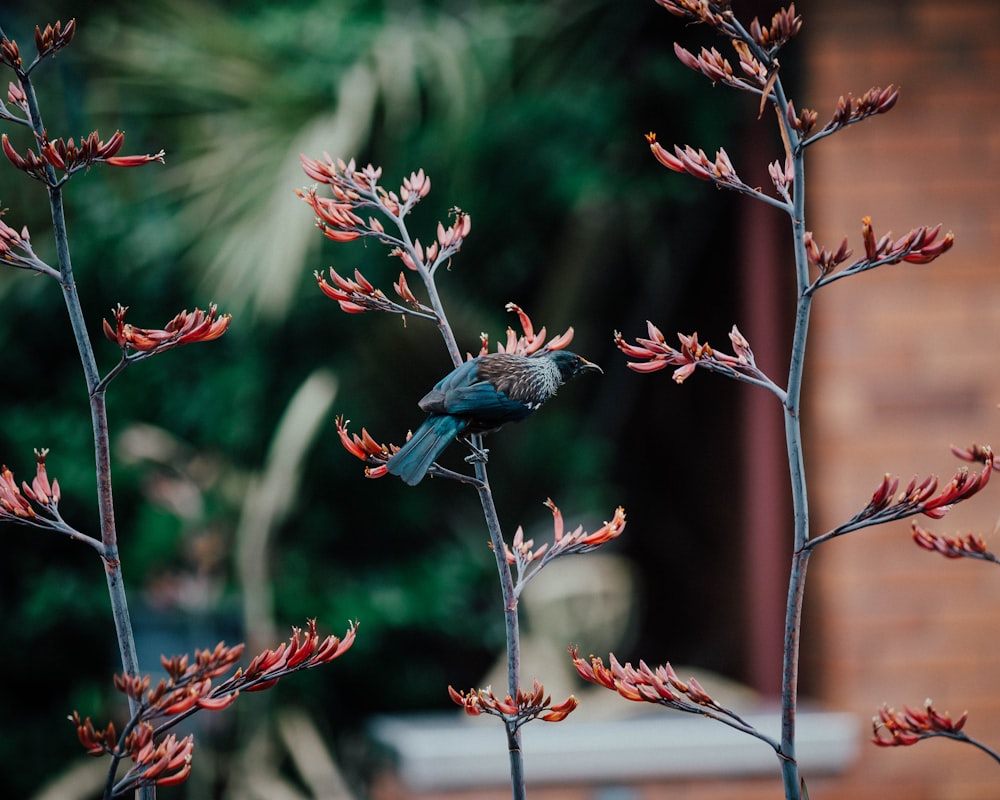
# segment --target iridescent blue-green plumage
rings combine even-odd
[[[387,461],[387,470],[412,486],[418,484],[442,452],[457,438],[464,435],[492,431],[509,422],[519,421],[530,415],[554,395],[561,384],[585,370],[601,372],[600,367],[570,352],[559,350],[532,356],[501,353],[483,355],[462,364],[442,379],[418,404],[429,416],[405,445]]]

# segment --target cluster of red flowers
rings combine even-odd
[[[611,521],[607,521],[593,532],[585,532],[582,525],[567,533],[565,529],[562,513],[550,498],[543,503],[553,514],[553,540],[551,544],[545,543],[534,550],[534,539],[524,539],[523,527],[519,526],[514,535],[511,545],[506,546],[506,556],[508,563],[516,566],[518,575],[517,588],[518,593],[530,579],[546,564],[558,557],[574,553],[578,554],[590,552],[620,536],[626,526],[626,517],[624,509],[620,506],[616,509]]]
[[[923,739],[939,736],[945,736],[951,738],[967,738],[962,730],[967,720],[968,712],[964,712],[957,720],[952,720],[947,712],[941,713],[935,710],[928,698],[923,711],[918,711],[905,706],[901,712],[884,705],[878,711],[873,718],[873,743],[880,746],[906,746],[914,744]]]
[[[954,240],[953,234],[949,233],[938,239],[942,225],[917,227],[895,241],[890,232],[876,240],[870,217],[864,217],[862,232],[866,258],[869,262],[876,261],[883,263],[897,263],[901,261],[918,264],[925,264],[935,259],[953,246]]]
[[[675,144],[672,154],[659,144],[655,133],[651,132],[646,135],[651,152],[661,164],[674,171],[687,174],[702,180],[708,180],[734,187],[746,187],[739,178],[725,149],[719,149],[714,160],[710,159],[703,150],[696,150],[690,146],[681,147]]]
[[[355,639],[356,625],[352,623],[342,639],[332,635],[321,638],[317,631],[315,620],[309,620],[307,630],[295,627],[288,642],[258,654],[245,669],[238,667],[229,678],[214,686],[213,679],[229,672],[245,650],[243,643],[230,647],[221,642],[212,650],[195,650],[193,664],[187,655],[160,658],[168,677],[150,689],[150,676],[115,675],[115,687],[138,704],[138,712],[120,737],[113,723],[96,730],[89,717],[83,720],[75,710],[71,719],[76,727],[79,740],[89,754],[131,759],[133,766],[115,785],[115,796],[148,785],[170,785],[183,781],[189,773],[193,741],[191,736],[178,740],[173,734],[157,740],[158,735],[181,720],[201,709],[219,710],[231,704],[242,691],[260,691],[271,688],[285,675],[331,662],[349,650]]]
[[[839,98],[838,105],[831,119],[824,128],[823,132],[831,131],[862,120],[873,115],[885,113],[892,109],[898,100],[899,92],[898,88],[891,84],[886,87],[872,87],[859,98],[855,98],[849,93]]]
[[[848,246],[848,239],[845,235],[837,251],[832,251],[817,244],[812,231],[806,231],[803,238],[807,258],[810,264],[818,268],[821,276],[825,276],[851,256],[853,252]]]
[[[980,491],[988,483],[994,467],[993,451],[988,448],[980,448],[984,469],[978,474],[970,473],[966,467],[961,467],[945,487],[938,492],[939,481],[936,476],[929,476],[920,481],[914,476],[903,490],[899,490],[899,477],[886,474],[865,507],[852,518],[826,534],[809,540],[807,546],[811,548],[828,539],[860,529],[922,514],[933,519],[939,519],[946,515],[954,504],[968,499]],[[936,536],[928,532],[918,533],[915,527],[914,538],[918,545],[947,554],[972,556],[992,560],[985,555],[985,545],[976,537],[970,535],[963,540]]]
[[[682,64],[706,76],[714,83],[720,82],[732,86],[738,86],[747,83],[746,78],[737,76],[730,62],[715,48],[708,49],[703,47],[697,56],[675,42],[674,48],[675,54]],[[753,84],[761,86],[765,84],[767,79],[767,68],[750,54],[746,44],[737,40],[733,42],[737,49],[740,59],[740,67],[745,76],[751,78]]]
[[[545,325],[536,332],[528,314],[516,304],[509,301],[504,308],[508,311],[517,314],[522,331],[519,335],[512,327],[508,327],[506,333],[506,341],[502,343],[497,342],[497,352],[527,355],[537,352],[543,348],[550,351],[564,349],[573,340],[574,330],[571,326],[562,334],[553,337],[546,342],[547,332]],[[481,336],[481,347],[478,355],[486,355],[489,351],[489,337],[484,332]]]
[[[217,339],[227,330],[231,321],[231,314],[219,315],[216,304],[211,304],[206,312],[196,308],[190,313],[185,310],[176,315],[163,329],[149,329],[137,327],[125,322],[124,318],[128,308],[118,304],[114,310],[115,325],[113,326],[105,319],[102,324],[105,336],[124,350],[129,349],[145,353],[161,352],[180,345]]]
[[[985,540],[973,531],[962,536],[935,534],[913,521],[911,525],[913,539],[916,544],[926,550],[937,552],[949,558],[969,557],[1000,564],[1000,558],[988,551]]]
[[[471,230],[471,217],[460,210],[453,208],[453,220],[450,227],[438,222],[436,241],[425,248],[418,239],[412,241],[387,231],[382,221],[376,215],[364,218],[360,215],[370,209],[384,215],[397,229],[401,226],[403,218],[430,191],[431,181],[421,169],[404,179],[398,191],[389,191],[380,185],[381,169],[371,165],[358,169],[353,159],[348,162],[326,156],[321,161],[302,157],[303,170],[311,179],[329,186],[333,197],[320,197],[314,189],[300,190],[296,193],[312,207],[317,217],[317,224],[326,237],[342,243],[362,237],[373,237],[393,248],[392,254],[399,257],[406,267],[412,270],[432,271],[458,251]]]
[[[73,138],[66,140],[59,138],[54,140],[44,139],[39,143],[39,155],[29,149],[23,156],[16,151],[5,133],[0,138],[3,152],[14,167],[47,184],[51,182],[47,172],[49,167],[64,171],[68,175],[97,163],[106,163],[113,166],[134,167],[155,161],[161,163],[165,162],[163,150],[151,155],[116,156],[124,142],[124,134],[117,130],[108,142],[101,140],[98,131],[93,131],[77,145]]]
[[[731,30],[731,25],[725,13],[719,8],[718,4],[707,0],[656,0],[657,3],[673,15],[708,24],[721,30],[727,32]]]
[[[407,269],[417,271],[426,280],[458,251],[471,230],[471,217],[458,209],[453,209],[451,225],[438,222],[435,241],[426,247],[406,233],[404,218],[418,201],[430,193],[430,178],[420,169],[404,179],[398,191],[389,191],[380,185],[381,169],[370,165],[358,170],[354,161],[334,160],[328,155],[319,161],[302,155],[303,170],[311,178],[330,187],[333,197],[322,197],[312,188],[295,192],[315,211],[318,226],[326,237],[341,243],[364,237],[373,238],[390,247],[390,254],[399,258]],[[393,301],[356,270],[354,280],[343,277],[330,268],[330,283],[319,272],[315,273],[319,288],[347,313],[378,311],[414,316],[439,322],[434,310],[418,300],[408,285],[403,272],[392,287],[403,303]],[[396,232],[388,231],[380,216],[388,220]],[[378,215],[367,215],[367,211],[377,211]]]
[[[514,698],[509,695],[502,699],[498,698],[490,688],[476,690],[471,688],[468,692],[455,690],[450,684],[448,689],[451,699],[457,704],[463,707],[467,714],[474,716],[484,713],[503,718],[509,730],[514,731],[522,725],[535,718],[548,722],[559,722],[566,718],[578,705],[577,699],[571,694],[563,703],[552,705],[550,696],[546,695],[542,684],[534,680],[532,691],[526,692],[519,687]]]
[[[356,269],[354,280],[340,276],[331,266],[329,270],[331,282],[327,282],[326,278],[317,270],[314,274],[320,289],[326,296],[338,302],[342,311],[353,314],[371,311],[377,311],[418,316],[436,321],[437,317],[432,309],[419,302],[409,287],[404,273],[400,273],[399,280],[393,284],[394,291],[403,301],[405,305],[389,300],[383,291],[378,289]]]
[[[773,15],[770,25],[762,25],[756,16],[750,23],[749,32],[755,43],[765,49],[773,51],[779,48],[799,32],[802,26],[802,17],[796,14],[795,4],[791,3],[788,8],[781,9]]]
[[[988,483],[993,467],[993,457],[991,452],[984,468],[978,475],[969,472],[967,468],[961,467],[949,483],[936,495],[939,483],[937,476],[929,476],[919,483],[914,477],[902,492],[898,492],[899,478],[886,474],[867,505],[852,521],[862,519],[867,520],[876,519],[880,522],[920,514],[936,519],[943,517],[950,509],[953,504],[967,499],[979,491]]]
[[[670,366],[678,366],[673,375],[674,382],[681,383],[700,366],[734,376],[741,375],[760,381],[767,381],[766,377],[757,369],[753,354],[748,342],[735,325],[729,335],[735,355],[726,354],[715,350],[707,343],[700,343],[696,332],[689,335],[677,333],[682,347],[678,350],[666,344],[664,334],[651,322],[647,322],[648,337],[637,337],[635,345],[627,343],[621,333],[616,331],[614,335],[615,344],[628,357],[644,360],[639,362],[628,362],[627,367],[638,372],[654,372]]]
[[[591,656],[589,660],[579,657],[576,647],[570,649],[574,666],[579,675],[586,680],[617,692],[626,699],[639,702],[650,702],[669,706],[680,710],[693,711],[695,707],[723,711],[694,678],[684,681],[680,680],[669,662],[652,669],[641,659],[637,670],[629,663],[621,664],[612,652],[609,656],[609,667],[605,666],[600,657]]]
[[[53,24],[48,24],[43,30],[36,26],[34,34],[34,39],[39,59],[53,54],[70,43],[75,35],[76,27],[75,19],[71,19],[64,27],[60,20]],[[20,74],[23,70],[23,63],[19,47],[14,40],[4,38],[0,40],[0,62],[7,64]]]
[[[104,163],[121,167],[134,167],[154,161],[163,162],[163,151],[153,155],[117,156],[124,142],[124,134],[117,130],[106,143],[96,130],[81,138],[78,145],[72,137],[67,140],[62,138],[50,139],[47,134],[36,131],[38,153],[29,149],[22,155],[14,147],[5,133],[0,138],[0,146],[11,165],[49,186],[58,185],[70,175],[95,163]],[[9,84],[8,97],[11,103],[25,113],[25,118],[17,117],[5,109],[3,115],[8,119],[27,123],[28,107],[24,86],[21,82],[41,59],[54,54],[71,42],[77,28],[73,18],[64,26],[58,21],[41,29],[36,26],[34,39],[38,54],[29,66],[25,66],[17,42],[7,38],[0,38],[0,62],[12,68],[20,80]],[[65,174],[63,178],[56,178],[52,170],[62,170]]]
[[[834,269],[849,258],[853,252],[847,247],[846,236],[835,253],[817,244],[811,232],[805,234],[806,255],[810,263],[819,269],[819,275],[807,291],[811,292],[835,280],[880,266],[902,263],[927,264],[952,248],[955,238],[950,232],[940,237],[942,225],[916,227],[902,237],[895,240],[890,231],[877,239],[869,216],[862,219],[862,236],[865,255],[834,273]]]
[[[0,518],[13,518],[32,519],[37,516],[32,503],[51,511],[57,508],[60,497],[58,480],[49,481],[45,465],[45,459],[48,453],[48,449],[36,450],[36,474],[30,486],[24,481],[19,489],[10,469],[5,465],[0,468]]]
[[[102,730],[95,729],[89,717],[82,720],[75,711],[70,719],[76,725],[79,740],[90,755],[99,756],[107,754],[120,758],[127,756],[132,762],[130,769],[114,785],[112,790],[113,796],[120,796],[144,786],[167,786],[176,785],[185,781],[190,773],[194,742],[192,733],[178,740],[175,734],[169,734],[156,741],[154,726],[146,721],[140,722],[126,732],[120,740],[112,723]]]
[[[20,232],[8,225],[0,217],[0,261],[15,266],[26,266],[30,265],[30,260],[14,251],[21,251],[30,257],[30,239],[28,229],[25,225]],[[1,217],[4,210],[0,210]]]

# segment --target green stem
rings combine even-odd
[[[99,375],[90,339],[88,335],[75,281],[70,257],[61,188],[49,188],[50,205],[60,276],[60,283],[88,389],[95,450],[98,507],[102,542],[104,546],[103,559],[121,657],[123,671],[129,675],[139,675],[139,667],[122,578],[118,549],[112,489],[109,436],[104,390],[96,391],[99,381]]]
[[[507,648],[507,663],[508,693],[511,697],[516,697],[520,682],[520,660],[518,604],[513,580],[506,554],[506,547],[489,483],[485,464],[479,460],[475,464],[476,477],[481,482],[478,490],[489,532],[498,570],[502,596]],[[514,800],[522,800],[525,796],[525,781],[520,729],[507,722],[507,735],[511,774],[512,794]],[[478,435],[473,437],[473,445],[482,449],[482,437]]]
[[[46,171],[49,201],[62,292],[87,385],[94,441],[98,507],[103,548],[102,556],[123,672],[127,675],[139,675],[139,668],[133,630],[128,609],[118,550],[112,492],[109,437],[104,390],[99,388],[99,373],[80,302],[71,261],[61,185],[53,168],[49,166]],[[42,137],[45,131],[33,86],[24,74],[20,79],[25,93],[33,130],[37,136]],[[155,799],[155,787],[146,787],[140,790],[140,797],[146,800]],[[130,713],[134,715],[139,707],[137,701],[129,697]]]
[[[515,697],[520,684],[520,647],[517,599],[514,582],[506,556],[506,546],[494,500],[489,484],[486,463],[476,460],[474,468],[478,483],[477,488],[496,561],[502,597],[507,655],[507,688],[511,698]],[[425,285],[430,303],[438,319],[438,326],[455,366],[462,364],[462,356],[452,329],[448,321],[432,274],[421,267],[420,272]],[[523,755],[520,730],[509,721],[506,726],[511,778],[512,796],[514,800],[524,800],[526,794]],[[471,436],[473,446],[480,450],[484,448],[481,434]]]
[[[780,122],[792,153],[794,174],[793,187],[794,195],[791,215],[798,296],[784,411],[786,446],[790,473],[794,526],[794,542],[786,606],[783,648],[781,705],[782,714],[781,731],[782,776],[787,800],[801,800],[801,784],[795,750],[795,736],[802,608],[809,551],[803,549],[809,537],[809,519],[807,485],[804,466],[800,409],[801,393],[812,296],[809,292],[809,266],[805,245],[804,199],[805,195],[804,159],[795,132],[787,122],[787,105],[781,81],[777,80],[774,87]]]

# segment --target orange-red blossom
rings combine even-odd
[[[512,302],[508,302],[504,308],[508,311],[516,314],[523,333],[517,334],[512,327],[508,326],[506,333],[506,342],[497,342],[497,352],[515,353],[521,355],[529,355],[538,351],[543,348],[550,351],[564,349],[573,340],[574,330],[571,326],[563,333],[546,341],[547,331],[544,325],[536,332],[530,317],[521,307]],[[489,337],[484,332],[481,336],[481,347],[478,355],[486,355],[489,351]]]
[[[544,687],[538,680],[534,680],[532,689],[529,693],[518,687],[514,698],[508,695],[502,699],[498,698],[489,687],[477,690],[471,689],[467,692],[455,690],[450,684],[448,688],[449,695],[454,702],[463,707],[467,714],[474,716],[485,713],[504,718],[509,723],[517,727],[534,718],[549,722],[559,722],[566,718],[578,705],[577,699],[572,695],[561,703],[551,706],[551,697],[545,694]]]
[[[57,480],[49,481],[45,465],[48,449],[35,450],[36,460],[36,474],[30,486],[24,481],[19,488],[10,469],[5,466],[0,467],[0,516],[17,517],[24,519],[31,519],[37,516],[31,503],[50,508],[56,508],[60,499],[60,488]]]
[[[678,350],[667,345],[663,333],[651,322],[647,321],[648,337],[636,337],[636,344],[627,343],[621,333],[616,331],[614,335],[614,343],[627,357],[644,360],[637,362],[628,362],[627,366],[637,372],[654,372],[669,366],[678,366],[673,375],[674,382],[681,383],[693,373],[699,364],[747,374],[760,374],[754,364],[753,355],[748,342],[735,325],[728,335],[734,348],[735,356],[715,350],[706,342],[699,342],[697,331],[689,335],[677,333],[681,346]]]
[[[7,158],[14,167],[42,180],[46,179],[46,168],[50,167],[69,173],[88,167],[96,162],[121,167],[133,167],[152,162],[164,163],[164,154],[162,150],[155,154],[124,156],[117,155],[124,143],[124,134],[117,130],[107,142],[101,139],[98,131],[93,131],[77,144],[74,139],[41,139],[38,154],[29,149],[23,155],[14,148],[6,134],[0,135],[0,146]]]
[[[920,548],[939,553],[948,558],[970,557],[1000,563],[1000,558],[988,551],[986,543],[982,536],[973,532],[968,533],[963,536],[940,534],[936,534],[921,526],[914,520],[911,525],[913,540]]]
[[[956,721],[946,712],[942,713],[935,710],[930,699],[925,702],[924,711],[915,710],[904,706],[902,711],[897,711],[884,704],[873,718],[873,743],[880,746],[906,746],[914,744],[922,739],[940,735],[951,736],[964,736],[961,732],[968,718],[968,712],[963,712]]]
[[[116,343],[123,349],[127,348],[142,352],[150,352],[162,350],[185,344],[209,341],[219,338],[227,329],[231,321],[231,314],[219,315],[216,304],[211,304],[206,311],[196,308],[190,313],[186,310],[179,313],[162,329],[148,329],[135,326],[125,322],[124,318],[128,308],[119,303],[113,311],[115,323],[113,327],[107,320],[103,320],[103,330],[109,340]]]
[[[244,644],[228,646],[221,642],[214,649],[196,650],[192,661],[187,655],[161,658],[161,662],[168,676],[152,688],[150,676],[115,675],[115,687],[140,705],[139,722],[120,745],[113,722],[103,729],[97,730],[89,718],[81,719],[77,711],[70,717],[82,746],[92,755],[112,754],[121,757],[127,754],[136,763],[116,786],[131,787],[154,784],[162,786],[183,781],[188,776],[193,740],[189,737],[179,740],[171,734],[158,742],[154,741],[154,721],[159,731],[200,709],[219,710],[232,704],[242,691],[260,691],[271,687],[288,674],[328,663],[344,654],[353,644],[358,626],[351,624],[343,638],[332,635],[320,638],[313,618],[304,629],[295,626],[289,641],[259,653],[245,669],[237,668],[230,677],[215,685],[212,680],[231,670],[244,651]]]
[[[692,703],[699,706],[716,707],[713,699],[694,678],[684,681],[680,680],[669,662],[651,669],[644,661],[640,660],[638,669],[632,667],[631,663],[621,664],[612,652],[609,656],[609,667],[605,666],[600,657],[591,656],[589,660],[579,657],[577,648],[573,646],[570,650],[574,666],[581,677],[588,681],[605,687],[616,692],[628,700],[682,706]]]
[[[606,521],[603,525],[592,532],[586,532],[581,524],[569,533],[565,532],[563,516],[560,510],[550,498],[543,504],[552,511],[554,533],[552,547],[547,542],[534,550],[534,539],[525,540],[523,529],[520,525],[515,532],[511,545],[506,546],[506,558],[509,563],[514,564],[519,562],[524,566],[545,556],[549,559],[570,553],[584,553],[589,552],[619,537],[626,526],[626,515],[623,507],[617,506],[611,521]]]
[[[994,455],[987,447],[987,453],[984,457],[984,469],[978,474],[970,473],[967,468],[961,467],[949,483],[937,495],[938,481],[937,476],[929,476],[919,483],[914,477],[902,492],[897,493],[900,478],[886,474],[868,504],[859,517],[868,518],[877,515],[920,513],[935,519],[942,518],[951,508],[953,504],[967,499],[981,490],[988,482],[994,467]]]

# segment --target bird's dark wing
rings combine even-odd
[[[418,404],[425,413],[461,416],[496,425],[521,419],[531,413],[535,407],[518,396],[511,397],[507,391],[521,359],[503,354],[491,354],[465,362],[439,381],[435,386]]]
[[[520,401],[510,399],[505,393],[499,391],[491,384],[484,380],[471,385],[455,387],[444,396],[444,403],[448,414],[473,418],[479,422],[500,424],[519,420],[527,416],[536,409],[531,405]]]
[[[419,408],[427,413],[440,414],[448,414],[452,412],[448,406],[448,397],[457,387],[470,385],[477,381],[477,359],[463,363],[439,381],[418,403]]]

